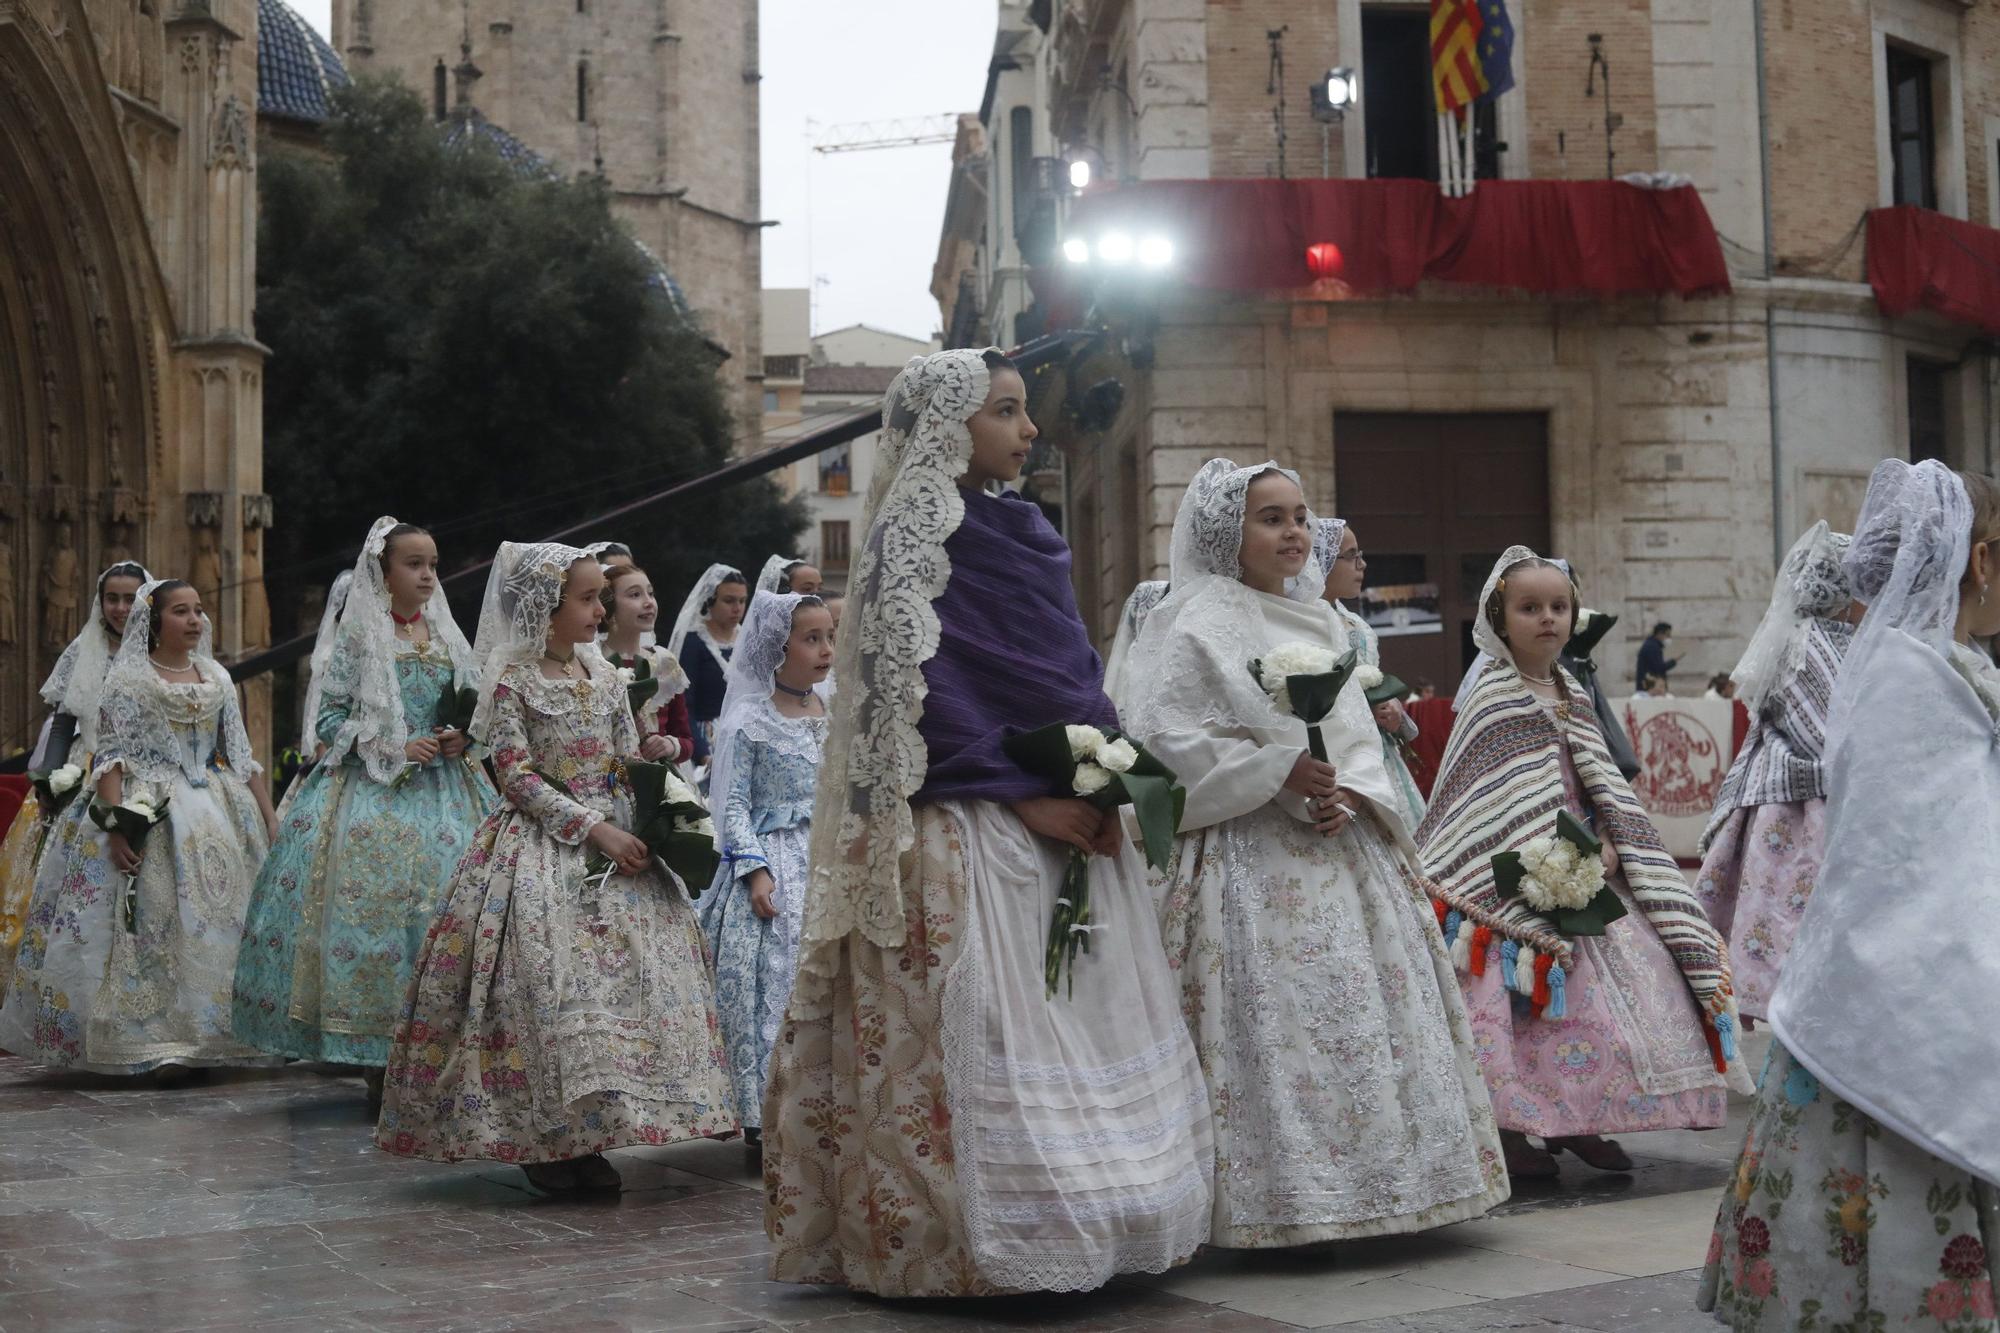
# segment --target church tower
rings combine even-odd
[[[730,354],[722,369],[738,423],[757,422],[762,414],[761,261],[758,34],[757,0],[333,0],[333,44],[352,73],[393,73],[423,97],[440,120],[456,105],[462,62],[471,106],[566,175],[601,171],[612,189],[615,209],[639,241],[663,263],[706,335]]]

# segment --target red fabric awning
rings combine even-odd
[[[1115,227],[1139,237],[1163,234],[1175,244],[1174,274],[1195,286],[1249,292],[1302,287],[1314,281],[1305,257],[1309,245],[1331,241],[1343,252],[1345,285],[1357,293],[1400,292],[1434,280],[1554,294],[1676,293],[1684,297],[1728,293],[1731,284],[1720,244],[1698,192],[1690,186],[1655,191],[1618,181],[1483,181],[1465,198],[1448,198],[1433,184],[1408,179],[1252,180],[1151,181],[1091,191],[1075,202],[1067,234],[1092,238]],[[1103,267],[1068,266],[1057,281],[1067,285]]]
[[[1871,210],[1867,216],[1866,253],[1868,279],[1882,313],[1893,317],[1921,307],[1993,334],[2000,334],[2000,229],[1981,226],[1912,205]]]

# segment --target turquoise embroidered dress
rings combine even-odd
[[[398,785],[377,781],[352,749],[338,762],[322,763],[303,776],[255,887],[236,967],[233,1012],[237,1039],[267,1051],[302,1059],[371,1066],[384,1066],[416,957],[453,871],[498,797],[481,768],[468,757],[416,766]],[[397,643],[394,669],[412,735],[427,734],[444,695],[455,686],[449,649],[435,639],[423,644]],[[350,643],[343,642],[331,659],[315,728],[318,739],[331,743],[352,711]]]
[[[741,749],[730,766],[729,791],[711,793],[726,856],[699,908],[715,969],[716,997],[732,1082],[745,1127],[759,1128],[769,1061],[796,974],[807,884],[810,824],[817,774],[828,725],[824,717],[784,718],[764,701],[756,719],[726,740]],[[773,876],[776,917],[764,920],[753,911],[748,877],[760,868]]]

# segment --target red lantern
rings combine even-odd
[[[1344,258],[1338,246],[1329,240],[1309,245],[1306,251],[1307,265],[1315,280],[1337,279],[1344,271]]]

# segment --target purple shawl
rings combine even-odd
[[[919,725],[928,753],[927,776],[912,803],[973,798],[1005,802],[1053,794],[1047,781],[1026,774],[1000,751],[1004,737],[1056,723],[1117,726],[1116,711],[1103,692],[1103,667],[1080,618],[1070,580],[1071,552],[1037,506],[1010,494],[998,497],[964,490],[965,520],[945,544],[952,572],[944,595],[934,604],[942,629],[939,653],[922,667],[928,691]]]

